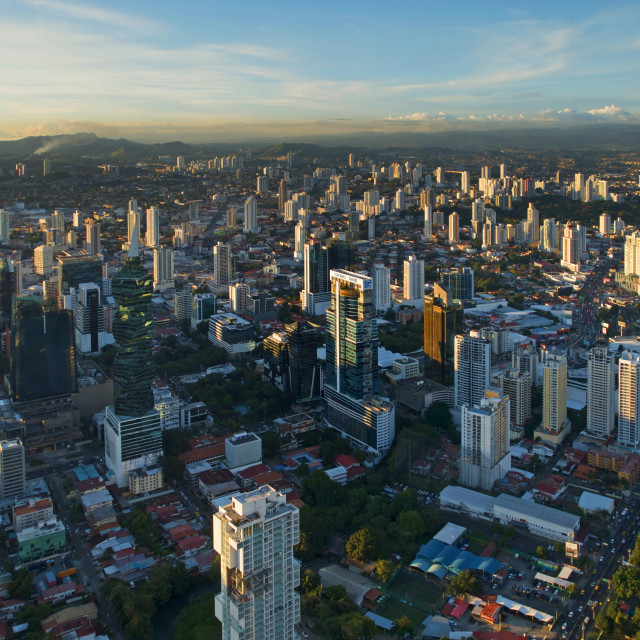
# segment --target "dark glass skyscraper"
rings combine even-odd
[[[454,301],[469,301],[473,299],[474,295],[474,270],[468,267],[456,268],[441,271],[439,277],[440,283],[449,290]]]
[[[452,386],[454,382],[454,369],[455,335],[462,332],[463,307],[458,304],[453,304],[450,293],[447,289],[436,284],[432,295],[425,296],[424,303],[424,341],[425,363],[425,376],[447,386]]]
[[[286,325],[286,330],[289,358],[289,389],[299,403],[320,398],[320,378],[317,361],[317,349],[318,337],[316,328],[307,323],[301,322],[296,322]]]
[[[15,288],[14,275],[11,270],[9,262],[6,258],[2,257],[0,260],[0,332],[11,324],[12,300]]]
[[[73,319],[70,311],[43,306],[42,298],[35,296],[16,297],[13,302],[11,341],[11,383],[13,399],[17,402],[26,402],[66,395],[76,391],[76,376]]]
[[[82,255],[78,256],[62,255],[57,258],[58,262],[58,296],[68,295],[71,288],[77,289],[81,283],[88,283],[92,282],[102,287],[102,257],[98,255]]]
[[[373,280],[369,277],[343,270],[332,270],[330,274],[331,280],[331,307],[326,311],[327,321],[325,404],[325,418],[327,425],[337,430],[358,445],[379,455],[388,450],[393,441],[395,433],[395,412],[393,404],[377,396],[378,382],[378,341],[373,294]]]
[[[113,278],[112,293],[119,307],[113,321],[113,332],[118,348],[113,367],[116,392],[115,411],[118,416],[139,417],[154,408],[154,401],[151,385],[153,377],[152,342],[153,318],[151,306],[153,287],[153,277],[143,268],[139,257],[129,257],[122,270]]]

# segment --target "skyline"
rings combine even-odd
[[[381,132],[500,128],[510,126],[557,126],[596,122],[640,122],[640,38],[637,34],[640,8],[621,1],[604,10],[596,2],[557,4],[544,1],[531,10],[511,7],[505,2],[477,5],[467,1],[450,7],[430,7],[411,1],[390,9],[381,2],[367,3],[366,12],[350,5],[327,2],[321,8],[270,6],[251,1],[237,5],[191,2],[188,17],[177,4],[142,2],[132,5],[116,0],[107,9],[87,2],[56,0],[1,0],[4,14],[3,58],[8,61],[0,76],[0,139],[90,131],[100,135],[146,141],[181,139],[187,142],[230,141],[253,136],[292,136],[377,131]]]

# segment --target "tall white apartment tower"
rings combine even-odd
[[[153,253],[154,261],[154,291],[160,291],[175,287],[174,272],[174,256],[173,249],[169,247],[162,247],[160,248],[155,248]]]
[[[599,220],[599,231],[602,236],[607,236],[611,234],[612,229],[611,220],[611,216],[606,213],[601,213]]]
[[[299,262],[303,261],[304,257],[304,247],[306,240],[307,231],[303,221],[301,219],[296,225],[294,234],[294,260]]]
[[[618,367],[619,379],[619,409],[618,432],[618,443],[623,446],[636,447],[640,444],[640,355],[626,351],[620,358]]]
[[[160,232],[159,227],[159,210],[154,206],[151,207],[146,210],[146,225],[147,223],[145,242],[148,247],[155,247],[159,245]]]
[[[628,275],[640,275],[640,232],[635,230],[632,234],[626,237],[624,249],[624,272]]]
[[[403,283],[404,288],[403,297],[406,300],[422,299],[424,295],[425,274],[424,273],[424,260],[419,260],[414,256],[410,256],[408,260],[404,260],[403,267],[404,276]]]
[[[229,286],[233,278],[233,274],[231,252],[231,248],[229,244],[218,243],[213,249],[214,284],[217,290],[219,288],[221,292],[227,292]]]
[[[137,202],[135,210],[130,210],[127,215],[127,241],[130,246],[133,240],[135,236],[139,243],[140,233],[140,215],[137,209]],[[130,204],[131,207],[131,201]]]
[[[473,332],[468,335],[456,335],[454,351],[454,395],[456,408],[465,405],[472,407],[479,404],[489,384],[491,359],[491,342],[481,337],[479,332]]]
[[[287,501],[284,495],[266,484],[256,490],[233,497],[229,504],[221,507],[213,518],[213,548],[220,555],[222,590],[215,598],[215,615],[222,622],[222,640],[292,640],[296,637],[294,627],[300,620],[299,594],[295,590],[300,582],[298,561],[293,557],[293,546],[299,542],[299,510]]]
[[[532,244],[539,243],[540,241],[540,233],[539,212],[533,205],[533,203],[530,203],[527,211],[527,220],[528,242]]]
[[[423,234],[426,238],[433,236],[433,209],[432,205],[425,204],[423,208],[424,212],[424,219]]]
[[[587,409],[587,431],[592,435],[604,438],[610,435],[613,430],[615,421],[615,360],[613,354],[610,354],[606,346],[597,346],[590,350],[588,356]]]
[[[469,193],[470,187],[470,176],[468,171],[462,171],[461,174],[461,187],[460,189],[462,194],[465,195]]]
[[[461,422],[460,482],[464,485],[488,490],[511,469],[511,457],[509,443],[510,411],[510,400],[498,388],[487,388],[479,404],[471,408],[465,405],[462,406]]]
[[[257,227],[257,199],[253,196],[249,196],[246,200],[244,206],[244,225],[243,229],[244,233],[249,233],[254,231]]]
[[[553,437],[562,440],[567,433],[570,426],[567,417],[567,359],[565,354],[554,348],[546,355],[543,367],[543,414],[541,426],[541,430]]]
[[[383,312],[390,308],[391,304],[390,273],[390,269],[381,264],[375,264],[373,271],[374,304],[377,312]]]
[[[448,221],[448,226],[449,242],[453,244],[459,241],[459,216],[456,212],[452,212],[449,216]]]

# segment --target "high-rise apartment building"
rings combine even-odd
[[[214,284],[218,293],[227,291],[233,280],[233,272],[231,248],[229,244],[218,243],[213,249]]]
[[[0,257],[0,332],[2,332],[11,325],[12,302],[15,291],[15,287],[14,274],[11,269],[11,266],[8,259],[4,257]]]
[[[528,422],[531,417],[531,378],[529,373],[521,373],[513,368],[500,377],[500,384],[502,392],[510,398],[510,416],[512,425],[523,426]]]
[[[423,209],[424,213],[423,234],[425,237],[430,238],[433,234],[433,221],[434,223],[433,214],[433,209],[432,205],[424,205]]]
[[[460,190],[463,196],[464,195],[468,194],[470,189],[470,176],[468,171],[462,171],[461,174],[461,183]]]
[[[389,450],[395,435],[395,411],[393,405],[377,395],[378,387],[377,357],[378,339],[373,296],[373,278],[338,269],[331,271],[331,306],[327,311],[327,317],[325,405],[325,419],[328,426],[342,432],[343,436],[367,450],[380,454]]]
[[[159,211],[157,207],[153,206],[146,210],[146,228],[145,243],[147,247],[157,247],[160,243]]]
[[[454,367],[455,374],[454,387],[454,400],[456,408],[465,405],[472,407],[479,404],[484,395],[485,389],[489,386],[491,357],[491,342],[481,337],[477,331],[467,335],[456,335],[455,340]]]
[[[76,349],[82,354],[97,353],[107,344],[109,336],[105,330],[104,311],[101,296],[101,289],[96,283],[84,283],[79,285],[74,312],[75,336]]]
[[[299,262],[304,260],[304,248],[306,240],[307,232],[306,226],[302,220],[296,224],[294,234],[294,260]]]
[[[408,260],[404,260],[403,265],[403,273],[404,277],[403,282],[403,299],[408,300],[423,299],[424,295],[425,273],[423,260],[419,260],[414,256],[410,256]]]
[[[541,425],[534,433],[535,437],[540,437],[544,440],[548,440],[554,443],[561,443],[570,431],[570,423],[567,417],[567,361],[566,354],[553,347],[545,356],[543,367],[543,413]]]
[[[231,303],[231,310],[234,312],[239,313],[247,310],[251,293],[249,285],[240,281],[229,287],[229,296]]]
[[[381,264],[376,264],[373,269],[373,284],[375,300],[375,306],[376,312],[384,312],[391,307],[391,288],[390,269]]]
[[[299,513],[297,507],[287,502],[283,494],[266,485],[253,491],[233,497],[227,505],[220,507],[213,517],[213,546],[221,560],[222,591],[215,597],[215,615],[222,622],[222,640],[293,640],[297,637],[294,628],[300,619],[299,594],[294,590],[300,583],[298,562],[293,556],[293,548],[299,541]]]
[[[0,441],[0,500],[19,497],[25,492],[26,475],[25,470],[25,450],[23,444],[19,438]]]
[[[536,345],[532,342],[522,341],[512,343],[512,361],[511,366],[519,373],[529,373],[532,386],[538,386],[538,355]]]
[[[34,249],[34,271],[46,278],[51,277],[53,269],[54,248],[46,245],[40,245]]]
[[[510,411],[510,399],[498,389],[487,387],[479,404],[472,407],[462,405],[461,428],[460,481],[463,485],[489,490],[511,469],[511,457],[509,445]]]
[[[132,202],[135,203],[135,208],[130,209],[127,215],[127,246],[131,245],[135,236],[136,242],[136,246],[138,246],[140,242],[141,231],[140,224],[140,214],[137,208],[137,202],[131,200],[130,207],[132,206]]]
[[[283,178],[279,183],[278,194],[278,201],[279,213],[284,214],[285,204],[289,199],[289,192],[288,188],[287,183]]]
[[[243,229],[244,233],[250,233],[257,230],[257,201],[255,196],[249,196],[244,203],[244,224]]]
[[[289,391],[289,355],[288,350],[287,337],[285,333],[281,331],[277,331],[267,336],[263,341],[264,362],[263,371],[263,377],[264,381],[276,387],[282,391]]]
[[[322,244],[316,241],[310,240],[304,247],[304,286],[302,294],[302,304],[304,312],[315,315],[325,312],[330,303],[328,250]]]
[[[619,397],[618,444],[635,448],[640,444],[640,355],[632,352],[624,352],[619,359],[618,368]]]
[[[449,243],[452,244],[459,242],[459,216],[456,212],[452,212],[449,216],[448,221],[448,233]]]
[[[85,220],[86,242],[86,250],[89,255],[101,255],[101,226],[99,222],[92,218],[88,218]]]
[[[640,275],[640,231],[634,231],[632,234],[627,236],[625,240],[624,253],[624,273],[628,275]]]
[[[456,268],[441,270],[439,274],[439,280],[442,286],[449,290],[454,301],[469,301],[473,300],[474,294],[474,270],[468,267],[460,267]]]
[[[58,267],[58,298],[65,296],[70,296],[72,290],[77,291],[80,284],[92,282],[102,285],[102,268],[103,264],[101,255],[92,256],[86,255],[73,256],[64,254],[57,257]]]
[[[105,462],[114,475],[119,487],[129,486],[129,474],[141,468],[154,466],[162,452],[162,439],[160,415],[154,408],[154,398],[151,385],[153,378],[152,340],[153,328],[153,316],[151,305],[153,286],[151,275],[142,267],[134,237],[133,245],[123,268],[113,279],[112,292],[119,308],[113,321],[113,332],[118,348],[113,366],[115,392],[115,405],[106,407],[105,418]]]
[[[527,230],[528,242],[531,244],[537,244],[540,240],[540,233],[539,212],[533,205],[533,203],[530,203],[527,211]]]
[[[615,425],[615,356],[609,353],[608,348],[604,346],[596,346],[589,351],[587,369],[587,431],[594,436],[605,438],[611,434]]]
[[[462,331],[463,307],[454,303],[450,291],[436,283],[432,294],[424,297],[424,341],[425,363],[425,376],[447,386],[452,386],[454,382],[454,370],[455,336]]]
[[[162,291],[167,289],[174,288],[175,284],[174,273],[174,250],[170,247],[159,247],[154,249],[153,254],[153,285],[154,291]]]

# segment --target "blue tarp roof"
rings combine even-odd
[[[435,572],[434,567],[441,566],[454,573],[460,573],[466,570],[476,570],[492,576],[502,567],[501,563],[494,558],[480,557],[466,550],[462,550],[455,546],[445,544],[437,540],[432,540],[420,547],[415,559],[410,566],[414,567],[425,573],[433,573],[440,575],[440,571]]]

